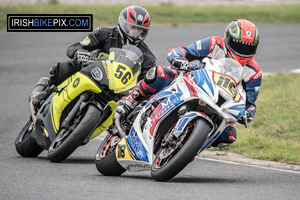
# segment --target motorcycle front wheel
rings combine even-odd
[[[84,141],[89,135],[96,127],[99,121],[101,114],[98,108],[94,105],[90,104],[86,110],[86,112],[83,112],[76,117],[75,118],[72,123],[74,123],[67,129],[63,129],[58,132],[54,140],[51,144],[48,150],[48,159],[53,162],[60,162],[64,160],[76,150]]]
[[[33,132],[34,125],[32,120],[31,118],[31,116],[29,120],[26,124],[22,129],[18,135],[15,141],[15,144],[16,150],[18,153],[20,155],[24,157],[37,157],[43,150],[36,142],[31,136]]]
[[[100,145],[96,153],[96,157],[95,162],[97,170],[102,174],[106,176],[119,176],[125,172],[126,171],[118,162],[116,158],[116,149],[117,143],[121,140],[117,137],[119,136],[114,136],[109,133],[107,135]]]
[[[151,176],[157,181],[167,181],[175,176],[189,164],[194,158],[203,145],[209,133],[210,127],[207,121],[201,118],[197,118],[195,121],[191,121],[187,127],[182,131],[187,134],[183,134],[176,140],[180,140],[180,143],[177,148],[173,152],[166,156],[162,156],[162,154],[166,153],[168,150],[164,148],[160,149],[156,155],[156,157],[153,162],[151,172]]]

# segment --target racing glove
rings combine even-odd
[[[195,70],[195,69],[198,70],[196,69],[201,69],[205,68],[206,64],[201,62],[202,61],[195,61],[191,62],[189,67],[187,68]]]
[[[187,59],[183,57],[174,57],[171,62],[171,65],[177,68],[178,69],[187,69],[188,67],[188,63],[189,63]]]
[[[80,63],[86,65],[91,63],[92,61],[93,63],[93,58],[92,60],[93,56],[92,53],[87,51],[88,50],[80,50],[76,51],[76,52],[74,56],[74,59],[78,61]]]

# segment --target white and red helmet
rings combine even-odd
[[[243,66],[254,57],[255,54],[259,43],[259,32],[256,26],[251,22],[247,20],[241,19],[237,20],[235,20],[228,25],[225,32],[224,36],[225,46],[227,50],[227,55],[232,58],[233,58],[239,62]]]
[[[145,39],[148,33],[150,26],[150,16],[148,12],[143,8],[139,6],[129,6],[127,7],[121,11],[119,18],[118,25],[119,31],[125,43],[128,41],[130,44],[134,44],[135,45],[139,43]]]

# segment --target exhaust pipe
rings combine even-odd
[[[35,113],[36,115],[36,110],[33,104],[32,105],[32,100],[44,90],[45,90],[45,89],[48,85],[48,80],[50,80],[46,77],[42,77],[38,82],[34,88],[30,96],[29,97],[29,107],[33,122],[34,124],[36,120],[36,118]]]

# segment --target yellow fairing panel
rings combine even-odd
[[[59,129],[60,125],[60,118],[62,113],[66,106],[80,94],[85,91],[91,91],[95,93],[100,93],[101,91],[96,84],[92,81],[85,75],[79,72],[78,72],[73,75],[67,79],[61,84],[58,87],[59,93],[55,93],[51,102],[51,116],[54,129],[57,133]]]
[[[126,139],[124,137],[118,144],[116,148],[116,157],[117,159],[128,160],[134,160],[131,156],[128,150],[126,143]]]
[[[115,93],[118,93],[129,90],[130,89],[135,86],[136,86],[138,75],[133,76],[131,69],[131,68],[126,65],[122,63],[116,62],[115,61],[111,63],[108,63],[109,81],[109,88],[110,90],[114,90]]]

